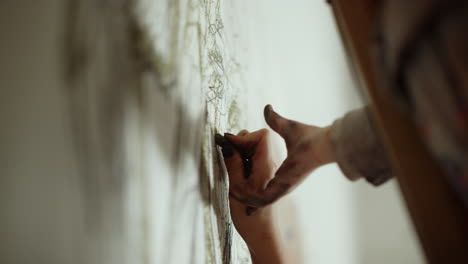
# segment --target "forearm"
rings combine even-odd
[[[261,264],[265,263],[280,264],[286,263],[286,251],[282,243],[280,227],[277,223],[273,221],[273,217],[271,214],[268,219],[269,220],[262,221],[257,220],[255,227],[249,226],[239,226],[241,232],[240,233],[246,244],[249,249],[253,264]],[[258,217],[258,215],[254,216],[249,216],[250,218],[254,217]],[[258,212],[261,214],[265,212]],[[271,209],[269,208],[265,210]]]
[[[249,249],[253,264],[281,264],[286,263],[286,255],[282,246],[280,236],[277,230],[275,231],[256,234],[254,235],[256,236],[255,241],[248,242]]]
[[[266,209],[273,209],[268,221],[261,222],[257,227],[256,231],[252,232],[243,232],[244,239],[249,247],[252,259],[254,264],[261,263],[279,263],[298,264],[303,263],[303,243],[301,234],[302,230],[302,226],[298,218],[297,208],[293,198],[289,196],[282,199]]]

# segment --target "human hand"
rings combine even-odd
[[[267,105],[264,110],[264,114],[267,124],[285,140],[288,156],[276,172],[272,175],[266,175],[272,171],[263,166],[269,166],[268,155],[265,151],[269,151],[268,145],[264,139],[267,132],[262,130],[243,136],[236,136],[229,134],[225,134],[225,138],[231,142],[241,150],[252,154],[252,169],[250,177],[237,184],[231,184],[230,193],[235,199],[252,208],[259,208],[267,206],[294,189],[314,170],[321,166],[335,161],[335,156],[329,135],[331,127],[319,127],[303,124],[299,122],[287,119],[274,112],[271,106]]]
[[[253,216],[249,216],[248,209],[246,206],[230,196],[229,198],[231,218],[238,232],[247,244],[252,256],[253,263],[287,263],[288,253],[289,248],[282,245],[281,228],[281,221],[277,222],[275,216],[277,210],[276,205],[267,206]],[[251,133],[245,130],[242,131],[236,136],[257,139],[256,144],[246,145],[241,149],[226,140],[220,135],[216,135],[216,143],[221,146],[225,164],[229,177],[230,187],[243,182],[246,178],[250,178],[251,171],[256,171],[255,179],[252,178],[251,184],[256,188],[261,189],[270,181],[278,167],[279,162],[275,161],[270,148],[269,130],[264,129]]]
[[[247,143],[242,145],[242,147],[234,145],[225,139],[220,135],[216,135],[216,143],[221,146],[225,164],[229,177],[230,189],[234,186],[243,182],[248,178],[252,187],[260,190],[264,189],[266,185],[274,176],[274,174],[278,168],[279,161],[273,159],[271,150],[270,137],[270,132],[266,129],[263,129],[250,133],[244,129],[236,136],[244,139]],[[271,207],[267,207],[262,212],[254,217],[246,217],[246,215],[250,215],[249,208],[234,199],[230,195],[231,212],[231,216],[236,227],[241,234],[247,234],[251,231],[257,229],[257,226],[272,226],[272,216]],[[253,170],[255,175],[251,176]]]

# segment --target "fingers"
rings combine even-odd
[[[269,131],[266,129],[260,129],[260,130],[250,133],[245,133],[246,130],[241,131],[238,136],[232,135],[234,134],[225,133],[225,138],[232,143],[238,147],[244,149],[254,148],[258,143],[265,135]]]
[[[301,157],[297,155],[292,155],[286,159],[276,173],[274,178],[269,182],[264,190],[259,190],[250,183],[245,181],[232,187],[230,190],[232,196],[240,202],[251,207],[260,208],[270,204],[274,202],[291,191],[303,181],[309,173],[313,170],[306,166],[306,162],[300,160]],[[251,213],[255,211],[252,209]]]
[[[249,134],[248,130],[244,130],[246,129],[242,130],[236,135],[239,136],[244,136],[248,134]]]
[[[233,150],[233,155],[229,158],[224,158],[224,161],[228,175],[230,184],[230,186],[240,183],[244,181],[244,176],[243,161],[240,155],[237,151]]]
[[[303,124],[292,120],[287,119],[274,112],[271,106],[267,105],[264,110],[265,120],[271,128],[284,138],[288,149],[288,156],[281,166],[276,172],[271,180],[272,173],[260,174],[263,170],[255,168],[256,164],[262,168],[267,168],[267,155],[269,151],[268,145],[266,140],[268,131],[265,129],[250,133],[242,131],[236,136],[229,134],[225,134],[225,138],[239,149],[254,149],[254,155],[248,157],[252,157],[254,166],[252,177],[237,184],[231,184],[230,191],[231,196],[240,202],[248,206],[246,213],[250,215],[259,208],[264,207],[274,202],[291,191],[303,181],[306,177],[316,166],[310,162],[310,151],[312,148],[311,142],[306,140],[299,140],[308,130],[309,126]]]
[[[285,139],[287,145],[288,143],[289,145],[291,136],[290,135],[300,123],[297,122],[292,120],[287,119],[283,117],[274,111],[271,105],[267,105],[264,109],[264,116],[265,120],[270,127],[282,137]]]
[[[244,160],[245,175],[249,180],[250,185],[255,186],[258,190],[263,190],[270,179],[272,175],[269,173],[268,169],[270,166],[271,160],[269,159],[268,136],[269,131],[266,128],[252,133],[245,130],[240,131],[237,137],[232,137],[233,144],[237,143],[236,147]],[[255,175],[249,177],[252,171]],[[240,145],[244,148],[238,146]]]
[[[225,140],[223,136],[216,134],[215,138],[216,144],[220,146],[224,158],[224,162],[226,167],[230,182],[230,186],[240,183],[244,180],[244,174],[245,172],[243,164],[243,160],[240,154],[234,147],[232,144]]]
[[[252,208],[246,211],[249,215],[255,212],[255,209],[261,208],[266,206],[276,201],[288,193],[295,187],[286,182],[281,182],[273,179],[268,185],[264,191],[260,192],[257,190],[253,190],[248,183],[244,182],[239,184],[233,185],[230,189],[230,195],[240,202]]]
[[[270,127],[279,134],[282,135],[284,131],[284,129],[287,125],[287,120],[278,114],[274,111],[271,105],[266,105],[264,109],[264,116],[265,120]]]

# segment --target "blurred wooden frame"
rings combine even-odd
[[[412,122],[407,115],[403,113],[391,101],[387,99],[379,92],[376,72],[372,57],[371,37],[374,29],[375,16],[377,12],[378,0],[332,0],[331,4],[339,30],[348,53],[361,81],[368,93],[379,125],[396,170],[396,176],[428,263],[468,263],[468,215],[462,204],[444,178],[439,167],[434,163],[424,146]]]

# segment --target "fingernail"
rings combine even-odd
[[[226,145],[222,147],[222,153],[224,158],[228,158],[232,157],[234,153],[233,151],[233,147],[229,145]]]
[[[232,143],[231,139],[236,136],[230,133],[224,133],[224,139],[228,142]]]
[[[225,144],[225,139],[221,134],[217,133],[215,135],[215,143],[220,146],[223,147]]]
[[[246,206],[246,214],[247,216],[251,216],[256,210],[256,208],[248,206],[247,208]]]
[[[264,111],[264,115],[265,119],[268,119],[270,112],[274,111],[273,110],[272,106],[269,104],[265,106]]]

